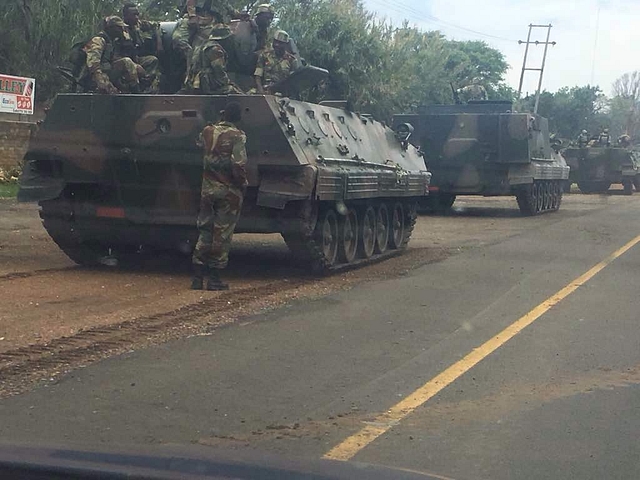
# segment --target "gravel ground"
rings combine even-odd
[[[118,325],[124,322],[140,322],[170,313],[175,324],[179,324],[185,308],[199,308],[201,319],[182,328],[174,328],[171,337],[196,333],[213,324],[226,323],[256,312],[277,307],[293,300],[321,296],[363,282],[400,275],[412,268],[436,261],[468,248],[499,242],[505,238],[551,223],[561,224],[564,220],[625,201],[625,197],[618,195],[571,195],[566,198],[560,212],[529,218],[520,216],[514,199],[466,197],[459,198],[451,214],[444,216],[420,216],[409,249],[403,254],[376,264],[322,278],[314,278],[293,264],[286,247],[279,235],[238,235],[234,240],[230,266],[226,274],[237,302],[237,308],[226,308],[224,314],[216,315],[215,301],[208,309],[207,304],[222,294],[215,292],[193,292],[189,290],[189,263],[187,258],[157,257],[132,270],[83,268],[76,266],[54,244],[41,226],[36,205],[18,204],[13,200],[0,200],[0,354],[35,345],[47,345],[59,338],[68,338],[101,327]],[[145,344],[145,337],[126,344],[129,349]],[[287,287],[273,293],[273,282],[283,282]],[[164,341],[157,334],[154,342]]]

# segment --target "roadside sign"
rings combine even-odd
[[[0,74],[0,113],[30,114],[34,114],[35,84],[35,79]]]

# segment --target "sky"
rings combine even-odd
[[[521,74],[525,45],[518,45],[518,40],[526,40],[530,24],[552,24],[551,37],[557,44],[549,48],[543,80],[543,90],[555,91],[565,86],[597,85],[609,96],[614,81],[624,73],[640,69],[640,0],[363,0],[367,9],[397,25],[406,19],[411,25],[426,30],[439,30],[449,38],[459,40],[482,40],[503,53],[511,67],[506,77],[507,83],[517,90]],[[540,68],[544,46],[532,46],[529,51],[528,68]],[[538,72],[526,72],[523,92],[535,93],[539,76]],[[545,41],[547,29],[534,29],[531,40]]]

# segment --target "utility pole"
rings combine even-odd
[[[556,41],[551,42],[550,40],[551,24],[543,25],[530,24],[527,39],[526,41],[518,41],[519,44],[526,44],[523,63],[518,92],[518,96],[521,96],[525,73],[527,71],[538,71],[539,75],[538,88],[537,86],[535,105],[533,113],[537,113],[538,109],[544,71],[546,63],[547,54],[549,45],[556,46]],[[540,45],[544,45],[544,49],[542,63],[539,68],[532,68],[527,66],[529,47],[532,44],[537,46]],[[532,32],[534,28],[547,29],[546,41],[542,42],[537,40],[531,41]]]

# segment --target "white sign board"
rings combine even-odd
[[[35,79],[0,74],[0,113],[30,114],[34,114],[35,83]]]

